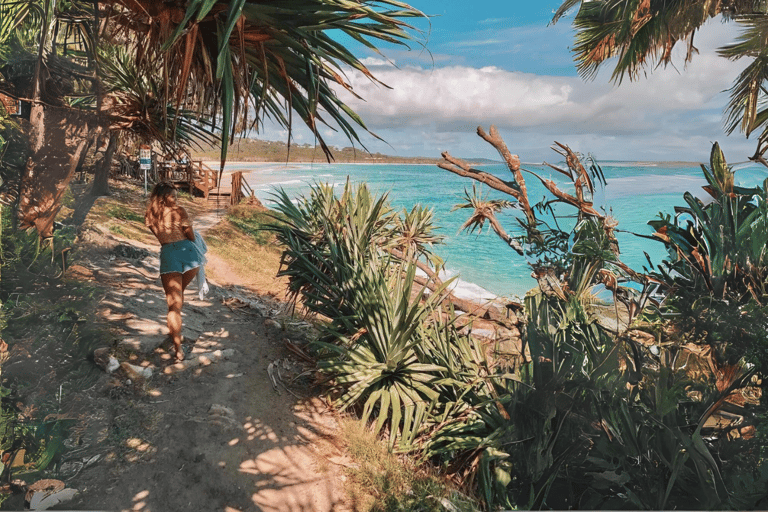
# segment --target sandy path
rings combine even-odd
[[[122,369],[107,377],[83,398],[83,406],[91,409],[88,422],[79,439],[78,460],[86,461],[94,455],[102,455],[98,462],[87,466],[65,482],[81,493],[65,507],[69,509],[151,511],[342,511],[356,508],[343,494],[341,468],[328,460],[340,455],[336,418],[311,392],[311,374],[286,348],[286,339],[299,346],[306,342],[301,325],[279,316],[277,305],[243,291],[211,283],[211,295],[200,301],[195,290],[186,291],[183,335],[194,347],[186,363],[172,365],[164,342],[166,307],[158,276],[157,248],[102,235],[86,261],[71,272],[109,288],[98,312],[115,328],[115,342],[161,345],[144,353],[117,349],[118,358],[153,370],[151,379],[131,379]],[[113,257],[113,246],[118,242],[149,251],[146,258]],[[218,221],[220,213],[210,211],[193,220],[196,228],[203,233]],[[281,377],[275,389],[268,370]]]

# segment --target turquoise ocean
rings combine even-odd
[[[366,182],[374,193],[387,193],[393,207],[410,209],[417,203],[433,209],[436,222],[445,238],[444,244],[436,247],[435,252],[445,259],[447,274],[460,276],[457,292],[469,297],[481,298],[496,295],[519,299],[535,284],[526,260],[514,252],[486,226],[481,233],[459,233],[460,227],[468,217],[469,210],[451,211],[452,207],[463,199],[465,187],[471,191],[473,182],[432,165],[369,164],[294,164],[233,163],[227,165],[227,170],[241,170],[257,196],[267,207],[274,204],[273,193],[281,187],[292,197],[304,195],[313,183],[328,183],[334,185],[340,193],[347,179],[353,183]],[[705,200],[708,196],[701,188],[705,183],[701,169],[697,164],[599,162],[608,184],[594,195],[595,207],[603,208],[619,221],[617,236],[624,263],[641,272],[647,264],[645,252],[656,265],[665,257],[665,250],[660,243],[630,233],[649,235],[654,231],[646,224],[661,212],[674,215],[674,206],[684,206],[683,194],[687,191]],[[768,176],[768,169],[754,164],[735,165],[737,185],[758,187]],[[525,163],[522,167],[559,184],[565,178],[546,166]],[[545,189],[532,174],[525,175],[532,204],[545,196]],[[502,164],[490,164],[476,167],[511,181],[510,171]],[[514,213],[509,211],[498,216],[508,233],[515,233]],[[484,187],[482,192],[491,198],[508,199],[505,195]],[[565,185],[562,190],[572,193]]]

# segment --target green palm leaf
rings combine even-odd
[[[685,62],[689,62],[697,51],[694,45],[694,35],[708,20],[717,17],[737,21],[742,29],[737,42],[722,46],[719,50],[720,55],[731,60],[746,58],[752,60],[734,82],[730,90],[730,100],[725,110],[725,123],[728,134],[739,128],[746,136],[766,125],[766,116],[760,114],[766,101],[765,84],[768,79],[768,53],[765,48],[768,37],[768,16],[762,3],[753,1],[719,2],[700,0],[685,2],[657,0],[597,0],[593,1],[565,0],[553,16],[553,23],[559,21],[568,10],[580,6],[573,22],[576,32],[573,51],[579,72],[585,78],[594,78],[600,68],[610,61],[613,65],[612,80],[619,83],[627,76],[632,80],[642,77],[648,69],[671,63],[673,47],[679,42],[687,45]],[[766,138],[761,135],[756,157],[763,155]]]
[[[349,89],[342,70],[352,68],[375,80],[365,65],[342,44],[327,34],[331,30],[339,30],[377,51],[377,43],[404,45],[413,40],[414,29],[403,20],[424,15],[403,2],[387,0],[376,1],[310,0],[289,3],[270,0],[234,0],[228,1],[196,0],[188,2],[178,22],[171,22],[159,12],[151,17],[130,2],[121,2],[123,10],[114,21],[129,31],[135,26],[151,25],[147,37],[135,43],[135,54],[153,57],[140,59],[146,67],[156,67],[160,61],[188,92],[187,97],[195,99],[196,106],[211,114],[218,110],[222,117],[222,158],[225,158],[231,134],[245,127],[246,105],[254,101],[254,111],[266,114],[289,129],[292,122],[291,111],[295,111],[313,132],[330,159],[330,152],[319,131],[319,123],[337,126],[351,140],[360,142],[354,125],[366,129],[362,120],[336,96],[332,84]],[[200,34],[211,33],[215,29],[215,40],[209,37],[188,38],[183,36],[197,29]],[[169,5],[163,7],[170,11],[178,8]],[[189,52],[188,45],[194,45],[194,52]],[[210,67],[216,61],[214,74]]]

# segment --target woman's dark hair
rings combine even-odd
[[[173,183],[169,182],[158,182],[154,187],[150,195],[150,202],[157,198],[163,200],[172,195],[176,192],[176,187]]]

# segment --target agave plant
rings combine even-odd
[[[437,228],[434,217],[434,211],[417,204],[409,211],[404,211],[394,219],[394,231],[391,239],[384,248],[388,250],[394,250],[401,254],[400,259],[407,261],[415,260],[424,257],[436,267],[441,266],[442,262],[432,251],[433,247],[442,243],[444,237],[436,233]]]
[[[441,261],[432,253],[432,247],[442,242],[442,237],[434,232],[433,212],[417,205],[410,211],[397,212],[390,206],[387,194],[375,197],[365,184],[354,186],[348,180],[342,194],[337,198],[331,185],[317,184],[311,187],[308,196],[300,197],[296,205],[284,191],[277,191],[274,196],[280,222],[270,226],[285,247],[280,274],[289,277],[289,289],[295,299],[300,299],[313,312],[332,318],[340,314],[338,307],[345,302],[336,284],[346,282],[349,272],[369,264],[372,258],[388,253],[395,260],[409,262],[425,258],[437,268]],[[434,276],[435,271],[419,261],[419,267]]]
[[[312,312],[329,318],[344,317],[354,314],[350,307],[350,299],[344,286],[360,268],[365,268],[376,257],[392,234],[394,213],[390,207],[386,194],[375,199],[365,185],[354,188],[348,182],[341,197],[337,199],[330,185],[316,185],[311,188],[309,197],[302,197],[296,205],[283,190],[275,193],[276,204],[275,209],[280,216],[280,222],[269,227],[285,247],[282,258],[282,265],[279,275],[288,276],[289,290],[295,300],[301,299],[303,304]]]
[[[343,330],[334,326],[327,329],[336,336],[340,343],[326,343],[321,345],[339,356],[319,361],[318,367],[334,376],[334,382],[342,389],[338,403],[342,410],[353,404],[364,401],[362,419],[366,422],[374,412],[377,417],[375,428],[376,433],[386,424],[389,428],[389,443],[391,450],[396,444],[399,450],[411,450],[416,437],[439,397],[434,385],[444,368],[419,355],[418,347],[423,341],[420,335],[423,324],[439,303],[439,291],[424,298],[425,289],[413,290],[416,266],[411,263],[401,270],[399,264],[385,272],[381,272],[381,266],[376,264],[360,269],[349,284],[351,307],[356,313],[356,318],[338,318],[334,324],[343,324]],[[354,328],[358,329],[352,337],[344,334]]]
[[[275,194],[280,221],[270,227],[285,247],[281,274],[289,277],[289,288],[308,310],[328,318],[323,339],[316,345],[324,355],[318,366],[332,378],[340,393],[339,404],[342,409],[361,403],[363,419],[376,418],[376,432],[388,427],[390,448],[411,450],[440,395],[434,388],[444,369],[435,363],[425,325],[436,320],[438,306],[444,298],[447,283],[437,283],[429,276],[417,285],[416,270],[423,265],[416,260],[421,256],[434,258],[430,246],[442,240],[434,231],[431,211],[417,207],[408,212],[396,212],[389,207],[387,195],[375,198],[364,184],[354,187],[348,183],[338,199],[331,186],[313,185],[308,196],[294,203],[283,190]]]

